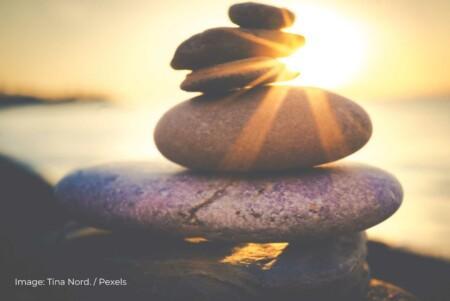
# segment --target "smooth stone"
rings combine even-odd
[[[271,58],[258,57],[254,58],[244,59],[196,70],[186,76],[186,78],[181,85],[181,89],[186,91],[213,92],[219,92],[238,89],[239,88],[249,88],[269,83],[290,80],[298,76],[298,72],[289,71],[283,63]]]
[[[215,171],[271,171],[304,168],[334,161],[347,156],[364,146],[371,136],[372,128],[369,116],[359,105],[341,96],[321,89],[283,86],[257,87],[253,89],[218,95],[202,95],[181,103],[165,113],[158,123],[154,133],[154,140],[160,152],[171,161],[192,169]]]
[[[207,30],[191,37],[178,46],[170,65],[175,69],[191,69],[193,70],[236,60],[253,57],[282,57],[287,56],[295,52],[298,48],[304,44],[304,37],[300,35],[274,30],[255,29],[233,28],[221,27]]]
[[[295,14],[291,11],[285,8],[281,8],[264,4],[251,2],[241,3],[232,5],[229,10],[229,17],[232,22],[240,26],[248,28],[280,29],[291,26],[295,20]]]
[[[76,171],[62,179],[56,187],[56,194],[63,207],[77,219],[91,225],[114,230],[141,230],[151,234],[181,237],[204,237],[209,240],[256,242],[294,241],[300,239],[315,239],[345,233],[361,231],[377,224],[389,217],[399,208],[402,198],[402,189],[398,181],[390,174],[377,168],[359,164],[333,165],[289,173],[241,175],[198,173],[180,169],[173,165],[165,167],[143,162],[104,165]]]
[[[14,159],[0,154],[0,236],[5,236],[15,240],[21,237],[29,238],[39,234],[59,227],[64,221],[64,216],[63,218],[53,194],[53,187],[41,176],[25,164]]]
[[[392,284],[376,279],[371,279],[370,284],[367,296],[367,301],[419,301],[416,297],[410,293]]]
[[[137,233],[133,235],[107,233],[90,228],[80,228],[63,233],[63,239],[53,249],[53,253],[48,255],[47,273],[61,278],[72,277],[83,279],[92,275],[100,275],[109,279],[125,279],[128,286],[109,288],[96,294],[91,290],[72,288],[71,292],[76,296],[84,296],[76,300],[105,300],[105,296],[120,298],[116,294],[136,300],[231,300],[272,300],[275,295],[280,300],[291,300],[302,297],[310,301],[321,300],[325,297],[340,297],[359,301],[364,294],[368,283],[367,269],[363,268],[366,255],[365,235],[358,233],[348,234],[311,244],[297,243],[268,243],[220,244],[209,242],[192,244],[180,241],[152,239]]]
[[[9,294],[13,290],[22,290],[13,286],[13,279],[26,275],[31,263],[41,250],[41,237],[62,225],[65,216],[58,206],[53,193],[53,188],[46,180],[26,164],[8,156],[0,154],[0,271],[0,300],[14,300],[3,296]]]
[[[264,278],[266,286],[270,288],[265,294],[269,300],[334,300],[339,299],[360,301],[366,294],[369,281],[369,269],[365,260],[367,253],[365,235],[361,233],[354,233],[336,237],[317,243],[312,244],[307,242],[301,243],[290,243],[277,263],[273,265],[271,272]]]

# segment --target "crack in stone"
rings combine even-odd
[[[225,192],[232,183],[232,181],[226,183],[223,187],[218,190],[211,196],[206,199],[199,204],[191,208],[188,212],[189,214],[186,219],[188,223],[189,223],[193,225],[202,225],[204,224],[200,221],[196,215],[199,210],[203,208],[208,206],[221,198],[225,193]]]

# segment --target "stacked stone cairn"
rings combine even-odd
[[[290,71],[275,58],[290,55],[305,42],[302,36],[280,30],[294,23],[294,14],[287,9],[253,3],[244,3],[231,6],[229,13],[232,22],[240,26],[209,29],[186,40],[177,49],[171,64],[173,68],[193,70],[181,84],[181,89],[204,93],[172,108],[160,119],[153,136],[162,155],[179,165],[168,163],[115,163],[79,170],[65,177],[56,187],[56,194],[64,208],[78,221],[107,231],[76,227],[64,235],[64,242],[81,274],[97,273],[127,280],[126,289],[103,292],[111,299],[125,297],[131,300],[334,300],[416,300],[413,296],[397,287],[370,278],[366,259],[367,251],[364,230],[385,220],[397,210],[402,200],[402,188],[394,177],[381,169],[361,164],[341,163],[325,164],[343,158],[358,150],[369,140],[372,130],[370,118],[359,105],[339,95],[317,88],[267,84],[294,78],[299,74]],[[62,264],[69,274],[74,272]]]

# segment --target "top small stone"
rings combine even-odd
[[[278,29],[288,27],[294,23],[295,17],[294,13],[288,9],[252,2],[246,2],[232,5],[229,10],[229,17],[232,22],[242,27],[249,28]]]

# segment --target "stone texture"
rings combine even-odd
[[[304,37],[300,35],[273,30],[234,28],[221,27],[207,30],[199,34],[194,35],[182,43],[177,49],[171,62],[171,66],[175,69],[191,69],[193,70],[218,64],[251,57],[282,57],[290,55],[298,48],[304,44]]]
[[[375,279],[371,279],[370,285],[367,297],[367,301],[418,301],[418,299],[410,293],[396,286],[386,282]]]
[[[334,165],[290,173],[243,175],[224,175],[184,171],[172,166],[165,168],[150,163],[138,162],[99,166],[74,172],[66,177],[57,185],[56,194],[62,205],[77,219],[92,225],[115,230],[140,229],[150,234],[184,237],[200,236],[211,240],[269,242],[327,237],[341,233],[360,231],[377,224],[395,212],[402,201],[402,188],[393,176],[379,169],[363,165]]]
[[[290,243],[281,256],[278,262],[274,264],[271,270],[264,279],[266,286],[270,288],[265,294],[268,300],[328,300],[332,299],[359,300],[365,295],[369,279],[368,264],[364,261],[367,254],[365,235],[354,233],[348,235],[338,236],[321,242],[309,243]]]
[[[370,138],[372,130],[370,118],[359,105],[341,96],[321,89],[280,86],[259,87],[246,91],[239,91],[229,94],[199,96],[184,102],[169,110],[158,122],[154,135],[155,142],[160,152],[171,161],[193,169],[216,171],[271,171],[304,168],[330,162],[347,156],[361,148]]]
[[[248,28],[282,29],[282,28],[291,26],[295,20],[295,16],[293,12],[285,8],[281,8],[260,3],[246,2],[232,5],[229,10],[229,16],[232,22],[240,26]]]
[[[127,279],[127,287],[106,288],[102,290],[69,288],[67,298],[76,296],[75,300],[120,300],[124,297],[133,300],[199,300],[247,300],[273,300],[273,296],[278,296],[278,300],[297,300],[304,297],[311,301],[316,301],[331,297],[359,301],[368,282],[367,270],[363,267],[366,254],[365,239],[363,234],[349,234],[310,244],[296,243],[282,244],[220,244],[209,242],[196,244],[160,239],[150,239],[139,234],[131,235],[105,233],[91,228],[82,228],[65,232],[62,240],[53,250],[48,259],[49,274],[61,277],[76,277],[82,279],[96,275],[113,279]]]
[[[180,88],[186,91],[213,92],[219,92],[247,87],[253,87],[273,82],[285,81],[297,77],[300,73],[289,71],[283,63],[271,58],[257,57],[259,58],[250,58],[217,65],[197,70],[187,75],[186,79],[182,83]]]

